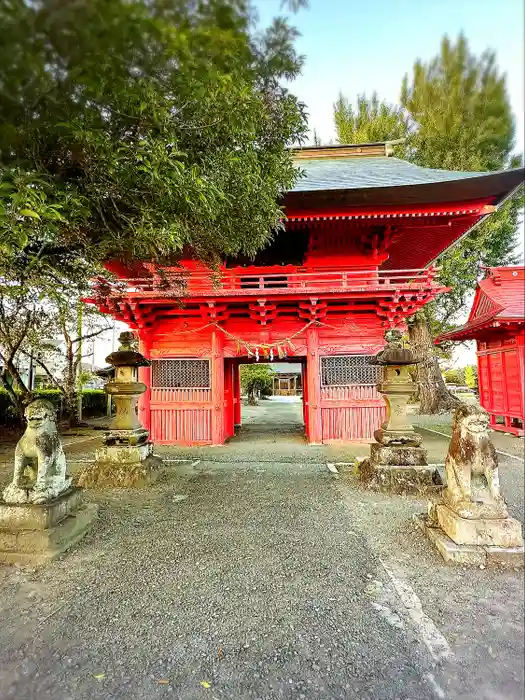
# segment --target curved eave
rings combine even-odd
[[[283,202],[287,216],[293,216],[305,211],[312,212],[326,212],[335,209],[339,212],[357,207],[415,207],[423,205],[435,205],[469,201],[485,201],[497,206],[513,193],[524,182],[524,168],[518,168],[484,175],[437,182],[379,187],[328,189],[316,189],[286,192]]]
[[[479,338],[480,334],[490,331],[496,331],[500,329],[510,330],[525,325],[525,319],[515,318],[500,318],[496,319],[493,318],[479,323],[466,324],[447,333],[442,334],[435,339],[434,343],[438,344],[449,341],[456,341],[475,340]]]

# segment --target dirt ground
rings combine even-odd
[[[385,495],[365,491],[345,464],[367,454],[369,446],[310,446],[305,443],[298,402],[271,400],[243,410],[243,428],[227,446],[184,449],[158,448],[170,472],[164,482],[146,490],[91,492],[86,496],[100,504],[100,517],[95,529],[75,550],[43,569],[0,567],[0,697],[47,700],[143,699],[169,697],[191,700],[195,698],[272,700],[276,698],[402,700],[523,700],[523,572],[518,570],[485,570],[447,566],[411,521],[412,514],[424,511],[427,503],[415,498]],[[512,515],[523,520],[524,481],[523,440],[497,434],[494,441],[499,452],[501,485]],[[72,473],[90,459],[102,433],[88,430],[84,435],[66,435],[63,439]],[[447,419],[420,427],[431,463],[442,464],[447,451]],[[10,477],[12,445],[2,445],[0,483]],[[331,473],[326,464],[337,464],[338,474]]]

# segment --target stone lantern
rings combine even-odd
[[[108,356],[105,361],[115,367],[115,377],[106,384],[106,392],[112,396],[116,409],[116,413],[109,426],[109,431],[105,437],[105,445],[110,446],[122,444],[130,446],[150,445],[141,451],[141,455],[149,456],[151,443],[148,443],[148,432],[141,424],[138,418],[137,406],[139,397],[146,391],[146,385],[138,381],[138,368],[152,364],[143,355],[133,349],[134,337],[132,333],[127,332],[119,334],[120,348]]]
[[[138,368],[151,365],[149,361],[133,348],[134,336],[129,331],[119,335],[120,346],[118,350],[110,354],[105,360],[115,368],[115,378],[108,382],[105,389],[115,402],[116,412],[104,437],[104,446],[95,453],[95,464],[89,466],[80,476],[79,484],[83,486],[139,486],[156,480],[161,460],[153,455],[153,444],[149,439],[149,434],[139,421],[137,406],[139,397],[147,390],[146,385],[138,381]]]
[[[374,488],[399,492],[414,492],[419,493],[435,490],[442,482],[436,469],[428,466],[426,450],[421,447],[422,439],[408,419],[407,404],[415,389],[415,385],[410,376],[409,367],[418,363],[411,349],[403,347],[401,331],[389,330],[385,335],[386,347],[369,362],[382,367],[382,379],[377,388],[384,398],[387,405],[387,419],[374,434],[376,442],[371,445],[370,458],[362,462],[359,468],[362,479]]]

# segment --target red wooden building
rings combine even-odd
[[[402,327],[406,319],[443,290],[436,282],[432,260],[487,215],[518,186],[524,174],[518,170],[489,174],[463,173],[424,169],[390,156],[388,143],[298,149],[293,153],[305,175],[285,197],[286,227],[255,259],[226,260],[214,275],[188,255],[179,268],[164,269],[162,275],[145,261],[127,265],[111,261],[106,267],[127,287],[123,293],[117,284],[97,302],[101,310],[128,324],[139,335],[141,351],[152,360],[152,368],[142,369],[142,380],[149,386],[140,404],[141,416],[155,442],[179,444],[223,444],[241,422],[239,364],[259,359],[299,362],[302,366],[303,408],[306,438],[313,443],[371,439],[385,412],[383,400],[376,390],[377,370],[367,360],[382,348],[385,328]]]
[[[440,337],[437,342],[445,340],[477,340],[478,377],[480,402],[490,415],[491,428],[525,437],[525,267],[495,267],[487,270],[487,277],[479,282],[468,321],[465,325]]]

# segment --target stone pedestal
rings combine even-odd
[[[488,432],[489,419],[487,414],[480,406],[464,405],[456,408],[452,426],[452,435],[445,463],[447,484],[437,501],[430,501],[426,515],[417,516],[416,521],[446,561],[482,566],[493,564],[514,567],[524,567],[524,546],[521,524],[509,516],[506,504],[500,491],[497,456]]]
[[[421,447],[408,444],[400,445],[385,445],[378,443],[373,443],[370,448],[370,458],[373,463],[378,465],[389,466],[401,465],[408,466],[427,466],[427,450]]]
[[[97,504],[83,504],[81,489],[72,488],[46,504],[6,504],[0,501],[0,562],[38,566],[55,559],[82,539],[96,518],[97,512]]]
[[[367,487],[374,490],[383,491],[399,494],[407,494],[424,495],[438,491],[441,487],[441,477],[435,468],[427,466],[409,466],[402,464],[376,464],[369,458],[360,463],[358,467],[360,478]]]
[[[131,487],[142,487],[153,483],[159,479],[161,474],[162,460],[153,455],[153,443],[147,442],[139,445],[107,445],[96,451],[94,464],[88,466],[80,475],[78,480],[79,486],[92,488]]]
[[[440,476],[436,469],[427,465],[426,450],[422,447],[406,444],[394,444],[390,442],[386,445],[377,443],[370,445],[371,457],[359,465],[360,478],[371,488],[382,491],[389,491],[395,493],[411,493],[422,494],[434,492],[440,488],[441,482]],[[389,436],[383,436],[388,443]]]
[[[430,504],[428,515],[414,515],[414,521],[434,545],[445,561],[466,566],[498,566],[508,568],[523,568],[525,564],[525,551],[520,523],[511,517],[491,520],[481,519],[474,520],[461,518],[446,506]]]

